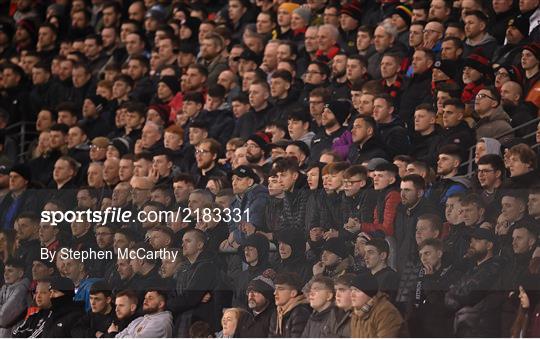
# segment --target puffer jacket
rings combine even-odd
[[[279,323],[279,315],[280,310],[276,309],[272,315],[269,328],[270,330],[269,337],[277,337],[286,338],[299,337],[301,336],[312,311],[304,296],[300,295],[288,303],[282,311],[281,322]]]
[[[501,316],[500,311],[501,301],[500,294],[494,291],[495,286],[502,269],[502,262],[500,258],[496,257],[492,257],[483,262],[479,265],[476,265],[467,271],[457,283],[451,286],[445,297],[445,305],[451,310],[455,311],[454,322],[454,334],[459,337],[498,337],[500,333],[500,320]]]
[[[319,338],[326,337],[325,334],[329,332],[331,316],[332,310],[336,307],[332,305],[327,308],[321,312],[313,311],[308,320],[301,337],[306,338]]]

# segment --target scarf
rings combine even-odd
[[[296,298],[291,298],[286,304],[282,306],[278,306],[276,310],[277,317],[276,328],[276,333],[280,335],[282,335],[282,324],[284,316],[291,311],[297,306],[301,304],[307,303],[306,297],[302,294],[295,297]]]

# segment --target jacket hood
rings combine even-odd
[[[277,241],[285,243],[291,247],[291,256],[283,261],[285,262],[289,262],[301,257],[304,256],[305,250],[305,236],[303,230],[293,229],[283,229],[278,233],[277,237]]]
[[[268,258],[270,247],[269,241],[264,235],[257,233],[251,235],[246,238],[242,247],[241,248],[242,258],[244,262],[246,261],[244,253],[244,248],[248,246],[254,247],[257,249],[258,257],[258,261],[256,266],[260,266],[265,264],[268,262]]]
[[[498,140],[491,138],[490,138],[485,137],[480,139],[485,142],[486,148],[486,154],[495,154],[500,156],[501,154],[501,144]]]
[[[470,39],[467,39],[466,42],[469,45],[475,47],[473,46],[478,46],[486,44],[492,42],[496,42],[496,40],[493,36],[488,33],[486,33],[483,38],[482,40],[477,43],[471,43]]]

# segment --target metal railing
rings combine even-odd
[[[10,125],[3,129],[4,134],[14,138],[18,145],[18,152],[17,156],[19,160],[23,160],[27,150],[27,148],[31,141],[33,136],[37,136],[37,132],[34,131],[35,122],[27,121],[22,121],[17,123]]]
[[[494,137],[493,139],[499,139],[505,136],[509,135],[514,134],[514,132],[522,130],[534,124],[538,124],[540,121],[540,117],[538,117],[525,123],[517,126],[508,131]],[[469,153],[468,160],[460,165],[462,168],[467,166],[467,176],[471,175],[474,169],[474,160],[476,145],[471,146],[468,151]],[[533,149],[539,147],[540,147],[540,144],[537,144],[534,138],[537,131],[534,131],[520,138],[527,142],[528,139],[533,138],[533,143],[528,143]]]

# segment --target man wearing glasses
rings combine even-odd
[[[227,176],[217,165],[217,161],[220,145],[216,140],[209,138],[201,141],[201,143],[195,148],[196,167],[192,170],[192,174],[196,176],[198,180],[197,188],[205,188],[209,178],[214,176],[221,177]]]
[[[474,108],[480,119],[477,123],[476,128],[476,136],[477,140],[484,137],[497,139],[502,143],[506,140],[514,136],[510,122],[510,118],[502,108],[500,95],[494,87],[489,87],[479,91],[474,102]]]

